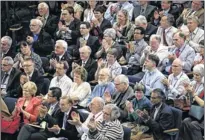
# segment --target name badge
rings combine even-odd
[[[1,84],[1,89],[6,89],[6,84]]]

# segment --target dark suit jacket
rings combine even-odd
[[[12,70],[9,77],[7,87],[6,85],[6,89],[7,95],[5,95],[9,97],[18,98],[22,96],[19,94],[19,88],[18,90],[20,83],[20,77],[21,71],[15,68],[12,68]],[[3,71],[2,74],[2,78],[3,78],[5,73]]]
[[[152,34],[156,34],[158,28],[155,26],[149,23],[148,23],[147,27],[145,31],[144,41],[145,40],[147,42],[149,42],[150,37]]]
[[[86,45],[90,47],[92,51],[91,56],[91,58],[94,58],[95,53],[96,53],[101,45],[100,44],[99,39],[95,36],[93,36],[89,35],[87,42],[87,44]],[[81,38],[78,38],[76,48],[76,53],[75,51],[74,55],[78,55],[78,56],[74,56],[77,58],[79,58],[79,50],[80,46],[80,42],[79,39]]]
[[[67,26],[71,31],[71,38],[73,39],[65,40],[68,44],[69,46],[72,45],[76,45],[77,39],[79,36],[80,38],[80,25],[81,21],[78,19],[74,18],[74,20],[70,23],[71,24]],[[57,36],[55,32],[56,41],[58,39],[63,39],[61,35]],[[56,28],[57,29],[56,32],[60,29]]]
[[[152,16],[153,16],[154,10],[157,8],[155,6],[151,5],[148,4],[146,9],[145,13],[144,17],[145,16],[148,22],[149,22]],[[141,7],[140,5],[136,5],[133,10],[133,20],[134,22],[135,18],[139,16],[140,15]]]
[[[99,28],[99,26],[95,27],[92,28],[90,32],[91,35],[94,36],[100,37],[99,38],[101,41],[103,38],[103,32],[108,28],[112,28],[112,26],[109,20],[108,20],[104,18],[100,26]],[[98,34],[96,35],[95,31],[97,31]]]
[[[41,94],[39,93],[42,93],[42,88],[44,84],[44,80],[42,75],[40,74],[38,70],[35,69],[32,76],[30,80],[31,81],[35,83],[37,87],[37,91],[36,96]]]
[[[65,130],[61,129],[59,134],[58,133],[57,137],[64,137],[69,139],[70,140],[76,140],[80,139],[78,137],[78,132],[75,126],[70,124],[67,122],[65,128]],[[63,124],[64,113],[62,112],[60,112],[58,118],[58,124],[60,128],[62,128]],[[72,108],[71,107],[71,111],[69,113],[67,120],[72,120],[71,115],[72,111],[78,112],[76,109]],[[82,119],[80,116],[80,120],[82,121]]]
[[[58,28],[58,24],[59,18],[57,16],[49,14],[48,18],[44,27],[43,26],[44,31],[48,33],[53,37],[54,37],[54,33],[55,33],[57,26]]]
[[[69,75],[72,69],[71,70],[72,66],[71,68],[72,62],[72,60],[71,55],[70,57],[66,51],[65,53],[62,57],[61,60],[59,60],[59,56],[56,55],[54,51],[48,56],[49,61],[51,59],[55,59],[59,62],[60,61],[65,61],[68,63],[69,67],[69,68],[66,74],[68,74]],[[46,72],[48,72],[53,75],[55,73],[55,69],[53,68],[48,67],[51,65],[47,65],[47,67],[45,69]]]
[[[3,58],[7,56],[9,56],[13,58],[14,59],[16,54],[15,54],[13,49],[12,46],[11,47],[7,53],[3,55]]]
[[[125,108],[126,106],[126,100],[129,100],[130,101],[135,97],[133,89],[129,86],[125,93],[123,93],[115,92],[112,97],[113,101],[112,101],[114,104],[118,102],[120,94],[124,94],[124,96],[123,96],[121,101],[120,102],[118,106],[120,109],[121,114],[120,118],[123,120],[127,118],[128,116],[128,114]]]
[[[97,61],[92,58],[89,58],[84,67],[86,70],[88,74],[87,78],[87,82],[94,80],[94,76],[97,69]],[[79,64],[81,67],[82,63],[82,60],[80,60],[76,63]]]
[[[33,50],[34,48],[34,52],[38,54],[39,56],[44,57],[50,54],[54,49],[54,44],[53,44],[51,36],[46,32],[42,30],[41,31],[39,34],[37,41],[35,41],[32,45]],[[28,35],[33,37],[33,33],[28,33],[30,34]]]
[[[154,105],[152,109],[151,110],[151,119],[149,119],[146,123],[146,124],[151,130],[151,131],[153,134],[155,140],[171,140],[171,139],[170,135],[164,134],[163,131],[166,130],[174,128],[174,116],[170,107],[164,103],[163,103],[154,121],[153,117],[154,118],[155,107]]]

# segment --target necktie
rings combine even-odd
[[[84,67],[86,63],[83,61],[82,62],[82,66]]]
[[[142,7],[140,14],[142,14],[143,15],[145,11],[144,7],[143,9]]]
[[[62,128],[65,129],[67,121],[67,114],[64,114],[63,123],[63,124]]]
[[[154,114],[153,119],[155,120],[158,112],[156,108]]]
[[[165,29],[163,31],[163,44],[166,46],[168,46],[168,44],[166,40],[166,36]]]
[[[57,62],[61,61],[60,60],[60,58],[61,57],[57,56],[56,57]]]
[[[53,106],[51,107],[50,108],[48,112],[49,115],[52,115],[54,107]]]
[[[2,80],[2,83],[6,83],[5,82],[8,76],[8,72],[7,74],[6,72]]]
[[[177,59],[179,57],[180,53],[180,49],[177,49],[175,52]]]

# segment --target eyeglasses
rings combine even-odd
[[[158,96],[154,97],[150,97],[150,99],[156,99],[160,97]]]
[[[62,15],[67,15],[67,13],[62,13]]]
[[[23,67],[29,67],[33,65],[31,65],[23,65]]]
[[[117,86],[121,84],[122,83],[113,83]]]
[[[2,66],[9,66],[9,64],[2,64]]]
[[[28,26],[33,27],[38,26],[36,25],[31,24]]]
[[[108,116],[112,115],[108,113],[103,111],[103,114]]]
[[[179,67],[181,66],[173,65],[171,66],[174,67]]]

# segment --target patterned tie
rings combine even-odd
[[[166,36],[165,29],[163,31],[163,44],[166,46],[168,46],[168,44],[166,40]]]
[[[84,68],[86,63],[83,61],[82,62],[82,65]]]
[[[177,49],[175,52],[177,59],[180,55],[180,49]]]
[[[9,75],[8,73],[5,73],[4,78],[3,76],[2,83],[4,84],[5,83],[7,78]]]

